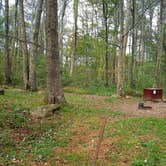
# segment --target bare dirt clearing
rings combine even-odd
[[[112,111],[119,111],[129,116],[136,116],[153,117],[162,118],[166,118],[166,103],[161,101],[157,102],[150,101],[146,101],[144,102],[145,106],[150,106],[153,108],[151,109],[145,109],[147,110],[142,109],[138,109],[138,103],[142,101],[141,98],[128,97],[126,98],[119,98],[117,99],[113,98],[114,100],[113,102],[110,97],[106,96],[90,95],[75,94],[71,93],[68,93],[65,95],[70,96],[78,96],[82,102],[80,102],[80,106],[83,105],[85,106],[86,105],[90,107],[94,107],[94,108],[107,110]]]
[[[149,106],[153,108],[151,109],[145,109],[147,110],[142,109],[138,109],[138,106],[139,100],[137,101],[132,101],[124,100],[122,103],[116,104],[113,105],[113,109],[116,110],[122,111],[124,113],[135,116],[153,117],[162,118],[166,118],[166,103],[162,102],[158,102],[148,101],[144,102],[145,106]]]

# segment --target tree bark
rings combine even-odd
[[[30,57],[30,74],[29,78],[30,84],[30,90],[33,91],[37,91],[37,86],[36,71],[36,58],[38,54],[38,44],[39,44],[38,40],[40,25],[41,16],[43,3],[43,0],[38,0],[37,5],[37,9],[36,14],[34,27],[33,38],[32,42],[35,44],[32,44],[32,49]]]
[[[119,9],[115,11],[114,14],[113,18],[114,24],[114,28],[113,43],[115,45],[113,45],[112,64],[112,70],[111,74],[112,74],[111,76],[112,84],[114,84],[115,86],[116,82],[116,70],[117,54],[117,48],[116,44],[117,46],[118,37],[119,21]],[[118,15],[118,19],[117,17]]]
[[[13,28],[13,33],[12,31],[13,35],[14,38],[12,40],[12,48],[10,54],[13,58],[11,59],[13,59],[12,70],[15,71],[17,70],[17,56],[18,50],[17,45],[19,44],[18,37],[18,28],[19,30],[18,23],[18,0],[15,0],[14,15]]]
[[[164,37],[163,46],[164,52],[163,61],[162,68],[163,74],[162,87],[165,87],[166,81],[166,33],[164,33],[163,39]],[[163,7],[164,5],[163,18],[164,18],[163,25],[163,31],[166,32],[166,1],[164,1]]]
[[[10,56],[9,43],[9,1],[7,0],[5,0],[5,55],[6,59],[5,72],[5,76],[6,80],[5,80],[7,85],[10,85],[12,83],[11,76],[11,60]]]
[[[58,103],[60,104],[65,102],[64,94],[63,91],[60,78],[60,63],[59,56],[58,37],[58,31],[57,33],[58,28],[58,24],[57,7],[57,0],[47,0],[46,3],[46,48],[47,68],[47,89],[46,96],[45,100],[47,104],[53,104]]]
[[[20,17],[21,31],[22,48],[23,64],[23,77],[24,85],[24,89],[27,89],[25,90],[29,89],[29,66],[28,51],[27,44],[26,33],[26,29],[24,17],[24,7],[23,0],[19,0],[20,13]]]
[[[108,87],[109,81],[109,64],[108,60],[109,62],[109,58],[108,43],[108,4],[106,3],[109,3],[105,1],[105,0],[102,1],[103,5],[103,15],[104,19],[105,33],[105,45],[106,43],[105,52],[105,86]]]
[[[124,60],[125,56],[124,58],[125,52],[124,54],[125,48],[124,50],[125,46],[125,38],[126,34],[124,34],[124,0],[122,0],[120,4],[120,48],[118,58],[118,62],[117,77],[117,92],[118,96],[124,96],[125,94],[124,90],[124,86],[125,70],[125,66],[124,62],[125,58]]]
[[[158,86],[157,87],[161,86],[161,72],[162,74],[161,67],[162,59],[164,51],[163,47],[164,39],[164,28],[166,21],[166,4],[165,0],[161,0],[160,3],[160,13],[159,28],[159,39],[158,50],[157,61],[156,65],[155,78],[154,86]]]
[[[145,34],[145,15],[143,15],[143,22],[141,26],[141,46],[140,50],[141,54],[141,65],[143,66],[144,65],[145,55],[145,36],[144,38]],[[142,14],[143,12],[145,7],[145,3],[144,0],[142,0]],[[142,72],[143,74],[143,69]]]
[[[134,75],[135,65],[135,59],[136,45],[136,37],[135,22],[135,0],[132,0],[132,13],[131,11],[132,15],[132,53],[131,57],[130,70],[130,87],[133,88],[135,87]]]
[[[78,8],[79,0],[74,0],[74,31],[73,46],[73,51],[71,59],[70,74],[71,77],[72,75],[75,67],[76,59],[76,54],[77,42],[78,24],[77,26],[78,18]]]
[[[61,26],[59,27],[60,33],[59,41],[60,45],[60,49],[59,51],[60,57],[60,61],[63,67],[63,59],[64,55],[62,54],[64,54],[63,50],[64,42],[63,44],[64,30],[64,18],[65,14],[68,1],[69,0],[62,0],[62,8],[60,18],[61,18],[60,21],[59,25]]]

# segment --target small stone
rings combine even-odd
[[[42,155],[40,155],[37,157],[41,160],[42,159]]]
[[[146,160],[145,158],[144,163],[147,163],[147,159]]]

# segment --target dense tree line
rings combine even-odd
[[[1,39],[0,56],[1,60],[0,65],[0,83],[10,85],[24,85],[25,89],[35,91],[42,86],[47,87],[46,99],[47,103],[63,102],[65,101],[61,84],[67,85],[88,86],[96,86],[117,87],[117,95],[124,96],[126,92],[140,89],[147,86],[164,87],[166,80],[166,43],[165,39],[166,15],[166,2],[163,0],[79,0],[48,0],[47,1],[41,0],[31,1],[15,0],[15,4],[11,4],[9,0],[6,0],[0,4],[0,33]]]

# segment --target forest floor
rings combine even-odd
[[[53,116],[48,118],[34,120],[29,114],[29,111],[43,104],[44,92],[40,91],[35,93],[25,91],[18,89],[9,89],[11,88],[5,90],[5,95],[0,97],[0,166],[11,165],[25,165],[29,166],[42,165],[97,165],[140,166],[165,166],[166,162],[166,103],[160,102],[145,102],[145,104],[153,108],[149,110],[138,110],[138,104],[142,99],[128,96],[125,98],[117,98],[116,96],[104,95],[103,96],[94,94],[76,93],[66,91],[65,95],[68,105],[65,106]],[[96,161],[97,146],[99,141],[101,126],[103,125],[104,117],[107,117],[106,125],[98,156],[98,160]]]
[[[93,107],[97,109],[102,109],[114,111],[114,112],[119,111],[127,115],[128,116],[138,116],[149,117],[166,118],[166,103],[161,101],[162,100],[154,101],[144,101],[140,98],[136,97],[128,96],[124,98],[121,98],[119,99],[113,96],[114,97],[102,96],[97,95],[77,94],[68,93],[65,95],[81,98],[88,100],[84,103],[80,103],[80,105],[87,105],[91,107]],[[145,103],[144,104],[144,106],[149,106],[152,108],[146,109],[138,109],[138,104],[141,102]]]

